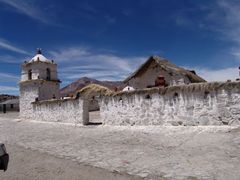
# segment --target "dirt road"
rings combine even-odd
[[[46,153],[41,153],[35,150],[26,149],[16,145],[12,145],[6,144],[7,149],[10,156],[9,166],[6,172],[0,171],[0,179],[3,180],[109,180],[107,179],[114,180],[140,180],[141,178],[130,176],[125,174],[113,173],[104,169],[94,167],[81,164],[75,161],[76,162],[62,158],[58,158],[53,156]]]
[[[1,173],[0,179],[45,179],[83,179],[114,179],[130,179],[136,177],[140,177],[148,180],[169,179],[224,179],[239,180],[240,174],[240,127],[221,126],[175,127],[151,126],[143,127],[97,126],[79,126],[56,123],[47,123],[25,120],[20,120],[12,114],[0,116],[0,142],[6,143],[10,153],[10,162],[9,171],[5,174]]]

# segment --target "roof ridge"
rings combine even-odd
[[[181,73],[185,75],[189,78],[191,82],[201,82],[205,81],[205,80],[196,74],[193,73],[188,70],[174,64],[167,59],[159,56],[153,55],[154,56],[150,56],[147,61],[146,61],[135,71],[122,82],[126,82],[125,83],[137,75],[143,68],[147,66],[153,61],[155,61],[158,65],[167,70],[171,70],[177,72],[177,73]]]

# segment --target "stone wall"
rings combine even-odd
[[[72,123],[79,124],[83,124],[83,100],[79,98],[75,99],[71,99],[57,100],[53,100],[41,101],[32,103],[33,108],[33,112],[31,115],[31,119],[34,120],[44,121],[53,122]]]
[[[100,111],[103,123],[107,125],[177,125],[191,126],[200,125],[240,125],[240,82],[230,82],[226,83],[216,82],[211,83],[203,83],[180,86],[175,86],[164,88],[155,88],[143,90],[139,90],[130,92],[124,92],[111,96],[102,97],[100,101]]]

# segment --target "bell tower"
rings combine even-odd
[[[57,64],[52,60],[48,60],[44,55],[43,57],[41,49],[37,49],[36,55],[29,61],[25,61],[22,65],[21,79],[19,84],[20,90],[20,115],[21,117],[25,117],[27,118],[29,113],[32,113],[32,102],[60,98],[59,92],[60,84],[60,80],[58,79],[57,72]]]

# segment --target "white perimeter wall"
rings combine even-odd
[[[121,93],[112,97],[102,97],[100,104],[100,111],[103,123],[107,125],[187,125],[240,125],[240,82],[233,82],[231,83],[206,83],[192,84],[184,86],[175,86],[162,89],[136,91],[131,93]]]
[[[83,123],[83,100],[79,98],[78,99],[58,100],[54,100],[38,102],[32,103],[33,108],[33,112],[31,115],[31,119],[40,121],[57,122],[81,124]]]

